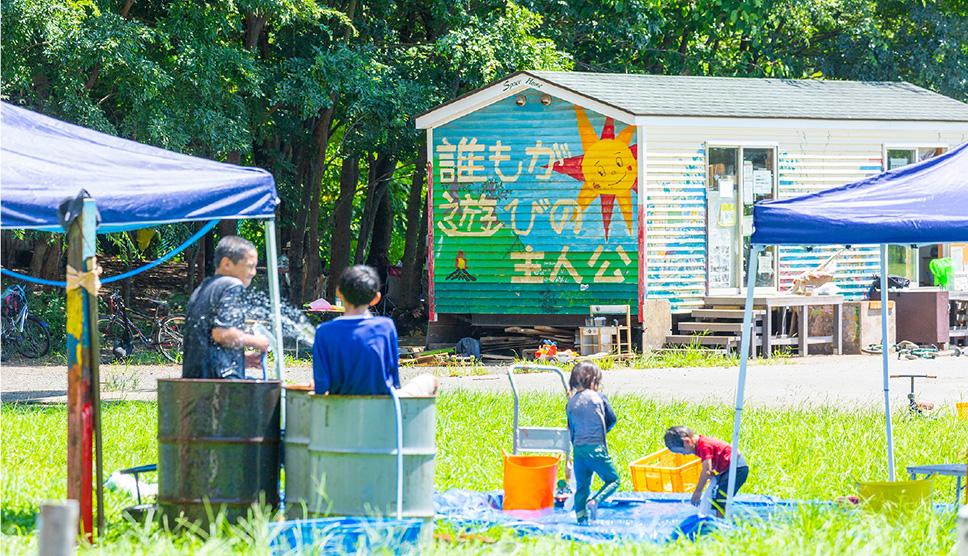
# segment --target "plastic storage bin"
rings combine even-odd
[[[629,464],[634,491],[655,492],[694,492],[701,470],[701,460],[696,456],[676,454],[667,449],[663,449],[640,459]]]
[[[904,508],[915,507],[926,503],[930,503],[933,481],[929,479],[925,480],[882,482],[858,482],[858,497],[868,508],[874,511],[892,513]]]

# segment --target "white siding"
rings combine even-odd
[[[778,194],[782,199],[839,186],[881,172],[883,144],[927,145],[946,144],[950,148],[968,140],[968,128],[960,132],[935,132],[864,130],[819,130],[682,127],[648,127],[646,151],[648,164],[647,195],[647,225],[646,292],[648,297],[670,298],[675,312],[684,312],[701,305],[706,289],[707,247],[706,236],[709,217],[706,213],[706,144],[762,147],[766,144],[776,144],[778,151]],[[839,259],[834,281],[851,300],[861,297],[880,268],[877,246],[852,246]],[[810,250],[800,247],[783,247],[779,253],[780,288],[789,287],[793,276],[816,266],[836,250],[839,246],[825,246]]]

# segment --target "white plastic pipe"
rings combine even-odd
[[[268,276],[270,299],[273,322],[273,329],[275,337],[274,343],[278,348],[278,352],[275,357],[276,377],[279,381],[284,380],[285,370],[284,366],[282,328],[281,323],[281,305],[278,269],[278,260],[275,223],[274,218],[268,218],[265,222]]]
[[[958,512],[957,527],[957,538],[956,542],[957,546],[957,556],[968,556],[968,504],[960,507]]]
[[[883,384],[885,411],[888,467],[889,481],[895,481],[895,472],[892,427],[892,420],[890,402],[889,373],[889,350],[890,346],[888,334],[888,310],[889,300],[887,271],[888,273],[887,254],[888,248],[887,244],[880,244],[880,259],[881,265],[880,282],[882,344]]]
[[[397,464],[397,498],[396,502],[397,510],[397,519],[403,519],[403,451],[402,414],[399,396],[392,386],[389,389],[394,405],[396,426]]]
[[[736,396],[732,445],[728,481],[726,506],[724,514],[727,519],[731,518],[732,500],[735,490],[736,471],[739,451],[739,444],[747,367],[752,337],[752,318],[753,302],[756,279],[758,257],[765,247],[761,245],[755,244],[751,246],[748,266],[747,287],[741,340],[740,359],[740,368]],[[763,318],[770,318],[769,311]]]

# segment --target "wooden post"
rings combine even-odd
[[[76,500],[67,500],[60,502],[50,502],[42,504],[38,524],[39,533],[38,538],[38,556],[71,556],[75,550],[78,521],[78,504]]]
[[[92,474],[94,432],[97,427],[98,456],[100,456],[99,396],[99,385],[97,351],[97,339],[92,345],[92,338],[96,335],[97,296],[80,287],[69,287],[67,293],[67,355],[68,377],[67,403],[68,415],[68,473],[67,496],[78,502],[80,516],[79,525],[81,534],[86,535],[89,541],[93,541]],[[85,198],[80,212],[68,224],[68,266],[84,273],[92,271],[95,265],[96,239],[96,210],[93,198]],[[103,525],[103,505],[100,486],[100,458],[98,457],[98,486],[99,526]]]

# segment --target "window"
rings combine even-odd
[[[775,198],[777,180],[776,169],[776,147],[744,146],[707,146],[707,238],[708,284],[710,289],[729,289],[738,290],[746,286],[746,272],[749,255],[753,205],[761,200]],[[777,263],[775,246],[768,246],[757,262],[758,267],[756,281],[756,287],[776,287],[776,275]]]
[[[911,282],[913,286],[933,286],[933,277],[928,266],[931,260],[942,256],[946,246],[938,245],[932,245],[917,247],[894,245],[888,245],[888,274],[907,277]],[[947,145],[884,145],[884,162],[883,167],[887,170],[892,170],[939,155],[947,150]]]

